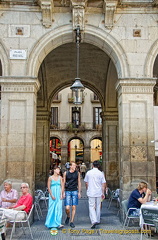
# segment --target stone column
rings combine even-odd
[[[68,160],[68,149],[67,145],[61,145],[61,165],[65,165],[65,164]]]
[[[46,110],[39,109],[37,113],[37,129],[36,148],[36,167],[35,169],[36,189],[40,188],[45,189],[46,187],[48,177],[49,173],[50,163],[50,150],[49,146],[50,136],[50,112]]]
[[[84,148],[84,163],[85,163],[88,168],[89,166],[91,158],[90,155],[91,150],[90,146],[85,145]]]
[[[1,162],[0,181],[2,182],[3,180],[8,178],[13,179],[21,179],[21,180],[29,183],[32,190],[34,188],[35,174],[35,159],[36,137],[36,98],[37,92],[39,88],[39,84],[38,79],[34,78],[20,77],[0,77],[1,89]]]
[[[103,159],[103,168],[108,185],[111,189],[115,189],[119,187],[119,172],[118,153],[118,113],[116,112],[108,112],[106,111],[101,113],[102,121],[102,133]]]
[[[117,84],[118,97],[119,119],[119,139],[120,181],[120,186],[122,190],[123,198],[126,198],[130,193],[137,185],[141,181],[145,181],[149,183],[149,187],[151,187],[152,191],[156,191],[155,157],[154,146],[151,142],[154,138],[154,125],[153,102],[153,88],[156,82],[152,79],[120,79]]]

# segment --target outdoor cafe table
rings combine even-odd
[[[143,225],[144,224],[150,225],[154,226],[153,220],[158,218],[158,203],[156,204],[154,204],[154,201],[149,201],[151,202],[146,202],[146,203],[141,205],[140,218],[140,226],[142,229]]]

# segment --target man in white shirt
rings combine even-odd
[[[89,199],[89,214],[92,225],[91,227],[92,229],[96,227],[96,225],[100,223],[100,212],[101,206],[100,208],[101,202],[101,200],[105,198],[104,192],[105,192],[106,185],[106,181],[104,176],[102,172],[98,169],[100,165],[99,162],[100,161],[94,161],[93,164],[93,168],[87,172],[84,180],[86,184],[87,194],[87,195]]]

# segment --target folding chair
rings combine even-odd
[[[42,201],[44,201],[46,208],[48,208],[47,199],[48,201],[49,197],[46,197],[44,193],[41,189],[39,189],[34,192],[39,195],[39,202]]]
[[[128,208],[130,209],[127,208],[128,204],[128,200],[125,200],[121,202],[122,208],[124,215],[124,220],[125,218],[124,222],[123,227],[125,227],[127,223],[127,228],[128,226],[131,218],[132,219],[139,219],[139,217],[140,216],[136,215],[130,213],[132,209],[133,210],[137,210],[137,208]]]
[[[27,223],[30,233],[31,237],[31,239],[33,239],[32,230],[31,232],[30,221],[29,223],[31,215],[33,211],[34,205],[35,204],[33,204],[30,211],[28,215],[27,214],[25,211],[17,211],[19,212],[23,212],[25,215],[25,219],[21,220],[16,220],[18,213],[17,214],[14,220],[10,221],[10,223],[13,223],[12,232],[11,230],[10,240],[12,240],[12,237],[15,230],[16,224],[16,223],[20,223],[22,227],[23,231],[24,235],[25,234],[24,227],[24,225],[22,224]]]

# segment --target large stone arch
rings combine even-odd
[[[156,40],[152,45],[147,54],[147,55],[144,66],[144,76],[148,78],[152,78],[154,77],[153,74],[153,69],[156,57],[157,57],[158,53],[158,40]]]
[[[126,54],[119,42],[119,41],[105,31],[104,31],[93,26],[86,26],[85,30],[82,36],[82,41],[87,43],[92,44],[98,47],[108,54],[108,55],[112,60],[116,68],[117,72],[119,78],[129,77],[130,75],[129,66],[127,60]],[[27,71],[29,76],[35,76],[37,77],[39,69],[40,66],[43,60],[47,55],[50,52],[57,47],[63,44],[73,42],[74,40],[74,34],[70,25],[66,25],[68,26],[62,26],[53,30],[54,31],[50,32],[42,37],[34,47],[31,52],[27,62]]]

